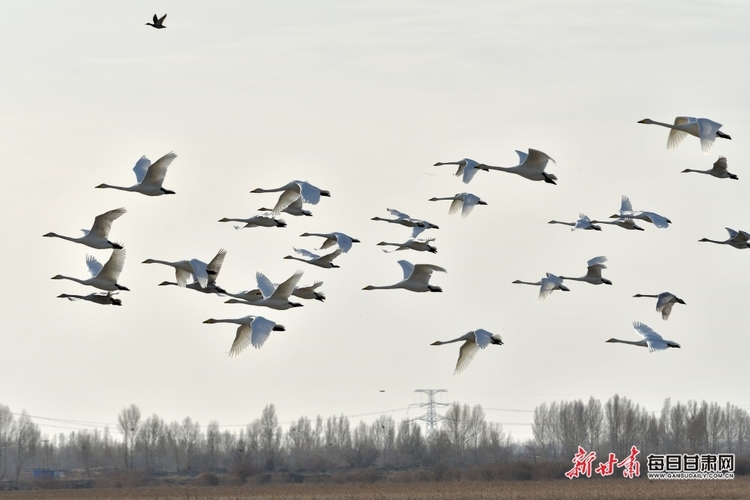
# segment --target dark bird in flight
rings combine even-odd
[[[167,28],[163,24],[164,21],[167,15],[168,14],[164,14],[161,18],[158,18],[156,14],[154,14],[153,19],[153,23],[146,23],[146,25],[148,25],[158,29]]]

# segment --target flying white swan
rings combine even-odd
[[[299,197],[289,205],[281,210],[281,212],[287,213],[293,216],[313,216],[312,212],[303,208],[303,201],[301,197]],[[274,209],[261,207],[258,211],[267,212],[272,212]]]
[[[620,217],[615,220],[608,221],[592,220],[591,223],[594,224],[606,224],[615,225],[623,228],[627,230],[633,230],[644,231],[644,229],[636,224],[633,219]]]
[[[295,252],[308,258],[305,259],[289,255],[285,256],[284,259],[293,259],[323,268],[338,268],[341,267],[333,263],[333,260],[343,252],[341,248],[339,248],[328,254],[321,256],[319,255],[304,249],[293,248]]]
[[[227,291],[222,288],[214,283],[209,282],[206,287],[202,287],[197,281],[193,281],[188,283],[185,288],[197,291],[202,293],[209,294],[225,295],[229,295]],[[158,286],[180,286],[177,282],[166,281],[162,281]]]
[[[601,231],[601,227],[595,224],[591,221],[587,215],[580,213],[579,215],[579,219],[574,222],[565,222],[554,220],[550,220],[547,224],[558,224],[562,225],[571,226],[571,232],[577,229],[588,230],[592,230]]]
[[[206,266],[207,283],[204,287],[193,274],[193,281],[185,285],[181,285],[177,282],[163,281],[158,286],[166,286],[170,285],[183,287],[208,294],[226,295],[228,292],[216,284],[226,253],[225,249],[220,249],[216,255]]]
[[[163,182],[169,166],[177,156],[174,152],[170,152],[152,164],[146,156],[142,156],[133,169],[138,183],[129,187],[116,186],[105,184],[100,184],[95,188],[107,188],[140,193],[149,196],[157,196],[167,194],[175,194],[175,192],[162,187]]]
[[[390,289],[403,289],[415,292],[443,292],[439,286],[433,286],[428,283],[434,271],[447,272],[444,268],[430,264],[413,264],[405,260],[399,260],[398,263],[402,268],[404,277],[401,281],[393,285],[377,286],[369,285],[363,288],[363,290]]]
[[[226,303],[236,303],[253,305],[262,300],[267,296],[272,295],[279,285],[275,283],[271,283],[263,274],[262,278],[255,276],[259,285],[263,285],[265,292],[258,288],[237,293],[226,294],[234,298],[226,301]],[[321,281],[316,281],[313,285],[303,286],[295,286],[291,294],[293,296],[308,300],[316,300],[324,302],[326,297],[322,292],[315,291],[324,283]]]
[[[244,224],[244,226],[235,226],[236,229],[240,229],[258,227],[286,227],[287,225],[283,219],[278,219],[268,215],[262,214],[260,215],[256,215],[249,218],[222,218],[217,222],[238,222]]]
[[[325,240],[319,249],[322,250],[337,245],[346,254],[352,247],[352,243],[358,243],[361,241],[340,232],[322,233],[310,233],[306,232],[299,235],[302,237],[320,237],[325,238]]]
[[[536,282],[528,282],[520,280],[516,280],[511,283],[516,284],[522,284],[536,286],[540,286],[538,301],[544,301],[554,290],[569,291],[571,290],[563,284],[563,280],[559,277],[550,273],[546,273],[546,277]]]
[[[640,322],[634,321],[632,326],[643,339],[639,341],[630,341],[613,338],[608,339],[606,342],[613,343],[621,343],[644,347],[648,347],[649,352],[664,350],[668,348],[680,348],[681,346],[677,343],[670,340],[666,340],[648,326]]]
[[[84,280],[72,277],[61,275],[56,275],[50,279],[67,279],[85,285],[92,286],[99,289],[112,292],[120,290],[125,291],[130,291],[127,287],[118,284],[117,281],[123,268],[126,254],[125,249],[114,249],[108,260],[103,266],[94,256],[86,255],[86,262],[91,278]]]
[[[407,250],[409,249],[417,251],[427,251],[434,254],[437,254],[437,248],[429,244],[436,239],[435,238],[421,239],[416,239],[412,238],[402,243],[394,243],[382,241],[376,244],[379,246],[395,246],[396,248],[392,250],[383,249],[384,252],[391,253],[396,251]]]
[[[648,211],[634,211],[632,208],[632,204],[628,196],[623,195],[621,199],[621,207],[618,214],[611,215],[610,218],[625,219],[637,219],[646,221],[651,223],[658,228],[667,228],[672,222],[667,218],[656,213]]]
[[[738,176],[727,171],[728,166],[726,157],[720,156],[711,169],[706,170],[702,170],[686,169],[681,172],[686,173],[691,172],[698,173],[707,174],[720,179],[727,178],[735,180],[738,180]]]
[[[58,298],[66,298],[69,300],[74,301],[81,300],[103,305],[110,305],[121,306],[123,302],[119,299],[112,296],[117,292],[107,292],[105,293],[92,293],[87,295],[63,294],[58,295]]]
[[[434,166],[451,165],[457,165],[458,167],[455,173],[455,176],[462,177],[462,181],[467,184],[471,181],[478,170],[476,168],[480,163],[468,158],[465,158],[461,160],[453,162],[438,162],[434,164]]]
[[[519,150],[515,150],[519,157],[519,165],[508,167],[489,166],[485,164],[479,164],[474,168],[487,171],[491,170],[502,171],[516,174],[533,181],[542,181],[552,184],[556,184],[557,177],[553,174],[547,174],[545,171],[548,161],[556,162],[550,156],[536,149],[529,148],[529,154]]]
[[[731,140],[730,136],[720,131],[722,124],[718,123],[706,118],[700,118],[679,116],[674,119],[674,124],[670,124],[647,119],[640,120],[638,123],[659,125],[670,129],[667,144],[667,149],[674,149],[688,134],[699,137],[703,154],[708,154],[716,138],[718,137]]]
[[[489,332],[483,329],[477,329],[452,340],[434,342],[430,345],[442,345],[456,342],[465,341],[460,348],[459,355],[455,369],[454,375],[460,375],[468,366],[476,354],[480,349],[484,349],[489,345],[504,345],[500,335]]]
[[[284,310],[296,307],[302,307],[303,304],[289,301],[289,297],[291,296],[303,274],[303,271],[298,271],[280,285],[273,284],[263,273],[257,272],[256,277],[258,288],[262,292],[262,297],[256,300],[249,301],[235,298],[227,300],[226,303],[242,303],[252,305],[267,307],[278,310]]]
[[[570,277],[560,276],[560,280],[572,280],[581,281],[596,285],[603,284],[612,285],[611,281],[601,276],[602,269],[606,269],[606,265],[603,263],[607,261],[607,257],[603,256],[599,256],[591,259],[587,263],[587,274],[581,277]]]
[[[412,238],[416,238],[422,232],[426,229],[440,229],[437,225],[431,223],[425,220],[417,219],[411,217],[407,214],[394,209],[387,208],[387,211],[396,219],[387,219],[376,216],[371,218],[371,220],[380,221],[402,225],[406,227],[412,228]]]
[[[487,203],[474,194],[463,192],[465,193],[458,193],[451,197],[434,197],[429,199],[428,201],[452,201],[448,212],[450,216],[460,210],[461,210],[461,215],[464,219],[470,214],[476,205],[487,205]]]
[[[632,297],[638,297],[657,298],[656,311],[661,313],[663,320],[668,320],[674,305],[678,303],[681,304],[686,304],[682,299],[669,292],[663,292],[657,295],[637,294]]]
[[[204,288],[208,286],[210,274],[214,276],[214,280],[220,269],[227,251],[221,248],[212,261],[210,265],[198,259],[182,260],[173,262],[155,259],[147,259],[142,262],[144,264],[151,264],[155,263],[173,267],[175,271],[176,280],[180,287],[186,287],[191,276],[194,276],[195,280],[199,283],[200,287]]]
[[[218,319],[210,318],[202,322],[207,324],[224,323],[232,323],[241,325],[237,329],[236,336],[228,354],[232,357],[239,355],[247,346],[251,344],[258,349],[262,346],[269,337],[272,331],[285,331],[285,327],[263,317],[259,316],[250,315],[241,318],[231,319]]]
[[[162,17],[158,18],[156,13],[154,14],[152,23],[145,23],[145,25],[148,25],[153,27],[157,29],[163,29],[167,27],[163,25],[164,21],[167,15],[168,14],[164,14]]]
[[[725,228],[729,235],[729,239],[722,241],[713,240],[706,238],[700,239],[699,242],[710,242],[718,244],[727,244],[738,249],[743,249],[750,248],[750,234],[742,230],[736,231],[727,227]]]
[[[121,244],[110,241],[108,237],[111,227],[113,221],[118,218],[126,212],[125,208],[114,209],[97,216],[90,230],[82,230],[84,234],[83,236],[76,238],[62,235],[52,232],[47,233],[42,236],[46,237],[55,237],[82,244],[97,249],[123,249]]]
[[[316,300],[324,302],[326,298],[323,292],[315,291],[324,283],[321,281],[317,281],[311,285],[300,287],[296,287],[292,293],[292,295],[303,299],[310,300]]]
[[[301,197],[303,202],[315,205],[320,201],[321,196],[327,197],[331,196],[329,191],[321,189],[305,181],[295,180],[280,187],[269,189],[257,188],[252,190],[251,193],[263,193],[282,192],[276,204],[271,211],[274,215],[278,215],[286,208]]]

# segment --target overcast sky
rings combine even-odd
[[[305,416],[350,415],[354,423],[386,413],[398,420],[424,414],[414,389],[448,389],[439,401],[483,405],[488,420],[498,422],[517,439],[531,438],[532,409],[545,401],[627,396],[650,411],[659,411],[664,398],[717,401],[750,408],[746,307],[750,252],[697,241],[701,238],[726,239],[725,226],[750,231],[746,63],[750,58],[749,5],[745,2],[346,2],[159,2],[19,2],[6,4],[1,21],[3,95],[0,142],[7,180],[0,185],[5,243],[0,248],[9,280],[3,288],[0,401],[15,412],[28,411],[48,434],[108,424],[114,433],[118,412],[132,403],[167,420],[217,420],[225,429],[238,430],[273,402],[283,423]],[[210,260],[221,247],[228,251],[218,284],[233,292],[255,287],[256,270],[279,283],[301,268],[303,285],[322,279],[327,301],[285,311],[223,303],[224,298],[157,284],[175,277],[168,267],[140,264],[145,258]],[[49,278],[57,274],[86,278],[86,253],[104,262],[110,252],[41,236],[50,231],[77,237],[101,212],[126,207],[109,236],[127,247],[121,308],[55,298],[61,293],[88,294],[96,289]],[[330,191],[306,218],[284,215],[287,228],[234,230],[222,217],[249,217],[277,200],[275,194],[250,194],[251,189],[276,187],[300,178]],[[467,157],[493,165],[517,165],[515,150],[541,149],[557,161],[546,168],[559,178],[556,186],[500,172],[479,172],[468,186],[452,175],[455,167],[432,164]],[[643,233],[607,226],[599,233],[546,224],[549,219],[606,218],[617,211],[623,194],[630,196],[635,209],[658,212],[674,222],[667,230],[642,222]],[[677,115],[708,117],[723,124],[732,141],[719,140],[705,157],[696,138],[688,136],[676,150],[666,150],[667,128],[636,123],[645,117],[670,123]],[[406,241],[409,229],[369,219],[387,215],[386,206],[435,223],[436,255],[412,252],[383,253],[378,241]],[[323,240],[298,237],[303,232],[344,232],[363,241],[336,261],[342,268],[325,270],[282,258],[296,247],[316,249]],[[157,197],[93,188],[100,183],[134,185],[133,165],[144,154],[154,161],[171,150],[177,154],[163,185],[177,194]],[[249,348],[236,358],[227,357],[236,326],[202,324],[206,318],[233,318],[257,313],[286,326],[258,350]],[[540,304],[535,288],[510,283],[516,279],[537,281],[547,273],[583,276],[588,259],[605,254],[611,286],[572,282]],[[393,284],[401,278],[400,259],[446,267],[431,280],[445,292],[362,291],[362,286]],[[453,376],[459,345],[429,346],[477,328],[500,334],[506,344],[481,351],[461,377]],[[660,352],[604,342],[611,337],[638,340],[631,321],[641,321],[683,348]],[[448,215],[448,204],[427,199],[469,191],[488,201],[465,219]],[[671,291],[686,301],[665,321],[654,311],[655,301],[631,296]],[[739,181],[680,173],[684,168],[707,169],[723,154]],[[144,25],[155,14],[168,13],[163,31]]]

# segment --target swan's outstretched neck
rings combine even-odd
[[[692,172],[696,173],[709,174],[709,171],[705,170],[686,169],[681,172],[681,173],[685,173]]]
[[[645,124],[654,124],[658,125],[672,129],[673,129],[677,128],[672,124],[671,124],[655,121],[647,118],[642,120],[638,121],[638,123]]]
[[[528,282],[520,280],[516,280],[511,283],[516,284],[524,284],[528,285],[537,286],[541,284],[541,282],[537,282],[533,283],[534,282]]]
[[[706,238],[703,238],[697,241],[702,242],[711,242],[717,244],[723,244],[727,243],[723,241],[719,241]]]
[[[638,346],[644,346],[646,345],[645,341],[630,341],[613,338],[609,338],[606,342],[613,343],[620,343]]]
[[[658,295],[640,294],[636,294],[632,297],[639,297],[654,298],[658,298]]]
[[[104,184],[105,183],[95,186],[95,188],[104,188],[115,189],[125,191],[133,191],[132,187],[127,187]]]

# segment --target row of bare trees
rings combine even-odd
[[[627,398],[614,395],[603,404],[596,399],[544,403],[534,410],[533,438],[522,446],[514,443],[498,424],[486,421],[483,407],[453,404],[449,407],[439,429],[426,436],[419,422],[410,420],[397,421],[385,414],[370,423],[360,422],[354,427],[347,416],[301,417],[285,429],[280,426],[274,405],[266,406],[259,417],[240,430],[222,429],[216,420],[204,426],[188,417],[168,423],[155,414],[144,418],[136,405],[127,406],[118,414],[116,431],[93,429],[43,436],[25,411],[16,418],[7,406],[0,405],[0,479],[18,478],[22,470],[37,467],[65,470],[78,470],[81,475],[92,477],[99,471],[109,469],[156,473],[239,472],[249,474],[266,471],[317,472],[348,468],[380,467],[397,469],[442,465],[457,467],[500,463],[512,460],[571,460],[579,445],[602,456],[612,452],[625,457],[635,444],[644,457],[649,453],[734,453],[739,456],[750,454],[750,418],[746,410],[729,404],[665,401],[660,414],[647,411]]]
[[[144,418],[136,405],[130,405],[119,412],[115,436],[109,429],[81,430],[42,438],[37,428],[24,412],[16,422],[8,407],[0,407],[0,479],[7,478],[11,465],[16,478],[23,468],[41,467],[79,472],[83,476],[93,477],[97,471],[116,469],[132,471],[195,473],[203,471],[238,471],[249,474],[265,471],[312,472],[365,467],[408,468],[439,464],[456,466],[507,461],[513,453],[513,443],[498,424],[486,422],[482,407],[454,404],[447,411],[441,429],[430,436],[424,435],[420,422],[407,420],[397,421],[385,414],[369,424],[362,422],[353,427],[347,416],[301,417],[285,430],[279,423],[274,404],[266,406],[259,417],[238,431],[222,430],[216,420],[203,427],[189,417],[168,423],[156,415]],[[6,450],[21,450],[9,455]],[[29,434],[26,428],[35,430]]]
[[[527,443],[526,448],[535,458],[552,459],[570,459],[575,454],[578,446],[582,446],[588,451],[596,451],[600,457],[612,452],[619,456],[628,455],[631,446],[636,445],[644,458],[650,453],[733,453],[739,456],[750,454],[750,417],[747,411],[729,403],[725,405],[690,400],[686,403],[676,402],[666,399],[659,415],[647,411],[627,398],[614,395],[603,404],[592,396],[586,403],[580,400],[545,403],[535,408],[532,428],[534,439]]]
[[[12,475],[17,481],[23,468],[33,460],[41,441],[39,427],[35,424],[24,410],[16,420],[9,407],[0,404],[0,479]]]

